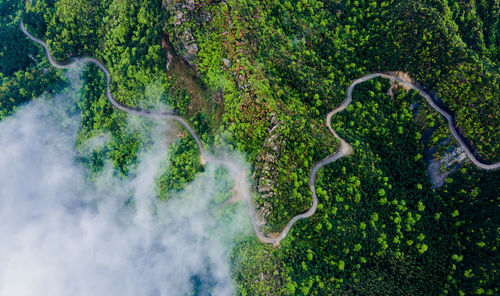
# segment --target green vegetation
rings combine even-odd
[[[60,73],[49,66],[41,49],[25,39],[17,28],[21,15],[31,33],[45,40],[58,61],[67,62],[78,55],[92,55],[105,64],[113,75],[112,92],[124,104],[149,108],[168,106],[186,117],[207,145],[227,145],[246,154],[251,165],[256,204],[268,232],[278,232],[290,218],[311,206],[308,174],[315,163],[334,152],[338,145],[324,125],[325,115],[345,98],[346,87],[356,78],[371,72],[405,71],[436,93],[440,104],[454,114],[457,126],[477,155],[486,162],[500,161],[500,79],[499,68],[500,46],[499,0],[425,0],[287,1],[266,0],[259,2],[244,0],[211,1],[111,0],[39,0],[27,1],[9,0],[0,2],[0,120],[12,113],[21,104],[46,92],[54,92],[64,84]],[[263,245],[251,237],[240,238],[232,253],[233,273],[239,295],[496,295],[500,293],[498,283],[499,172],[479,171],[465,163],[446,177],[443,187],[434,190],[425,169],[430,150],[437,159],[456,145],[444,121],[416,93],[394,88],[392,96],[386,95],[390,82],[379,78],[356,87],[351,106],[333,118],[332,124],[353,147],[356,153],[321,170],[317,178],[318,212],[310,219],[297,223],[279,248]],[[117,174],[127,175],[135,165],[139,149],[150,144],[127,124],[127,115],[113,109],[104,97],[104,77],[96,67],[86,67],[81,77],[84,83],[79,104],[83,120],[76,145],[91,177],[103,169],[105,159],[111,159]],[[202,168],[196,146],[190,137],[181,137],[169,147],[171,162],[157,179],[159,198],[168,199],[191,181]],[[88,153],[83,143],[97,137],[106,137],[105,145]],[[220,192],[219,204],[228,196]]]
[[[42,50],[38,48],[31,42],[25,39],[23,34],[19,29],[19,20],[18,15],[19,11],[23,6],[22,1],[2,1],[0,4],[0,38],[3,42],[0,46],[0,120],[9,115],[20,105],[34,98],[39,96],[44,92],[53,92],[61,86],[62,81],[57,70],[52,68],[45,58]]]
[[[294,234],[294,243],[287,247],[283,247],[284,258],[292,279],[303,292],[308,290],[309,295],[338,294],[342,291],[366,295],[432,295],[445,294],[456,295],[461,292],[471,296],[477,288],[495,295],[496,291],[490,280],[496,276],[490,260],[475,261],[477,254],[473,248],[463,249],[463,227],[470,232],[475,230],[491,244],[495,244],[496,234],[487,228],[477,229],[472,220],[461,220],[464,225],[455,222],[454,212],[459,210],[456,204],[449,203],[449,188],[457,187],[456,181],[449,181],[442,192],[433,192],[425,172],[425,163],[421,157],[424,147],[419,141],[420,130],[414,123],[410,108],[414,96],[399,95],[392,99],[384,94],[388,86],[386,81],[365,83],[355,90],[353,105],[333,119],[334,127],[354,146],[355,154],[328,167],[318,180],[320,203],[318,213],[307,222],[300,224]],[[483,185],[489,189],[479,189],[486,198],[495,192],[494,175],[486,174],[492,180],[485,180]],[[456,279],[468,269],[482,271],[470,282]],[[455,256],[462,256],[469,264],[459,266],[455,260]],[[480,211],[491,211],[491,204],[485,201]],[[377,84],[385,85],[381,91],[374,92]]]
[[[135,164],[137,153],[141,144],[141,139],[139,134],[131,131],[127,125],[127,114],[122,112],[115,111],[105,96],[105,79],[104,75],[97,66],[91,65],[82,74],[82,78],[84,82],[81,99],[78,105],[82,113],[81,126],[77,141],[77,147],[80,147],[82,152],[82,162],[87,164],[90,174],[100,172],[103,168],[104,164],[104,160],[108,159],[112,160],[114,166],[120,174],[127,175],[131,164]],[[105,146],[89,151],[82,146],[88,139],[103,136],[107,139]]]
[[[199,151],[194,141],[183,138],[172,144],[169,150],[171,154],[170,157],[172,159],[166,172],[162,175],[158,181],[159,197],[163,199],[167,199],[171,196],[172,192],[177,192],[183,189],[184,185],[192,181],[194,177],[202,168],[199,161],[200,157]]]

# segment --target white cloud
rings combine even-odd
[[[49,99],[38,99],[21,108],[13,115],[0,122],[0,295],[16,296],[27,295],[76,296],[123,295],[189,295],[196,275],[204,284],[199,295],[208,295],[208,286],[212,295],[233,295],[233,284],[230,276],[229,253],[233,236],[249,230],[246,209],[237,208],[232,223],[221,223],[211,205],[219,182],[215,176],[215,168],[209,166],[179,197],[166,202],[158,202],[155,198],[155,179],[166,149],[159,140],[150,150],[141,152],[138,167],[133,176],[125,180],[115,177],[108,164],[94,185],[86,183],[85,170],[76,160],[74,148],[80,118],[74,112],[75,89]],[[89,149],[101,145],[106,139],[100,138],[88,144]],[[152,129],[150,136],[160,138],[160,129]],[[135,202],[135,207],[124,205],[132,195]]]

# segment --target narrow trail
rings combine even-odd
[[[256,222],[256,218],[255,208],[252,200],[249,183],[245,177],[235,179],[241,191],[242,197],[247,201],[249,209],[252,226],[255,233],[259,240],[264,243],[278,244],[288,233],[293,225],[299,220],[307,218],[313,215],[317,208],[318,202],[315,185],[315,180],[317,173],[322,167],[355,152],[345,140],[338,136],[331,126],[331,119],[333,115],[344,110],[352,102],[352,92],[355,86],[368,80],[378,77],[382,77],[399,83],[416,90],[422,95],[433,108],[448,120],[450,130],[471,161],[480,168],[488,170],[500,168],[500,162],[492,164],[485,164],[478,161],[455,129],[452,116],[435,104],[430,95],[418,86],[414,84],[392,75],[381,73],[374,73],[362,77],[356,80],[348,87],[346,99],[340,106],[328,113],[326,120],[326,124],[333,136],[340,141],[340,147],[336,152],[315,164],[309,176],[309,184],[312,194],[313,202],[311,207],[304,213],[294,216],[283,229],[277,237],[267,237],[259,228]],[[208,155],[195,131],[191,127],[183,118],[173,112],[167,112],[143,110],[127,106],[121,103],[114,98],[111,92],[110,87],[111,76],[107,68],[99,61],[91,57],[82,57],[73,59],[69,64],[59,64],[54,60],[46,43],[30,34],[26,29],[21,20],[20,29],[28,38],[42,46],[51,65],[58,69],[67,69],[76,64],[87,63],[93,63],[99,67],[104,73],[106,77],[106,96],[109,102],[116,108],[124,112],[135,115],[156,119],[172,119],[182,124],[191,135],[195,141],[200,150],[200,155],[202,166],[208,163],[225,166],[230,171],[232,176],[244,176],[246,172],[242,172],[240,168],[229,159],[223,158],[217,158],[212,155]]]

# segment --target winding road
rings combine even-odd
[[[315,180],[317,173],[322,167],[350,154],[354,152],[352,148],[345,140],[338,136],[331,126],[331,120],[332,116],[348,107],[352,100],[352,93],[355,86],[368,80],[378,77],[386,78],[418,91],[434,109],[447,119],[450,130],[471,161],[478,167],[487,170],[496,169],[500,167],[500,162],[489,164],[485,164],[477,160],[458,133],[453,123],[453,118],[436,104],[428,93],[416,85],[395,76],[383,73],[374,73],[362,77],[356,80],[348,87],[346,99],[340,106],[329,113],[326,118],[326,124],[333,136],[340,141],[340,147],[336,152],[315,164],[309,176],[309,185],[312,192],[313,203],[311,207],[304,213],[294,216],[283,229],[277,237],[267,237],[259,228],[256,222],[256,215],[247,178],[237,178],[235,181],[239,187],[243,198],[247,201],[249,208],[252,226],[256,235],[261,242],[274,244],[278,244],[288,233],[293,225],[299,220],[307,218],[313,215],[317,209],[318,201],[315,186]],[[184,126],[188,131],[196,142],[200,150],[201,163],[204,165],[208,163],[225,166],[230,171],[232,176],[241,176],[245,174],[231,159],[219,158],[207,154],[197,134],[183,118],[172,112],[167,112],[143,110],[127,106],[121,103],[114,98],[111,92],[110,87],[111,76],[107,68],[99,61],[91,57],[82,57],[73,59],[69,64],[59,64],[55,62],[46,43],[30,34],[26,29],[21,20],[20,26],[21,30],[28,38],[42,46],[51,65],[56,68],[61,69],[67,69],[76,64],[85,63],[93,63],[99,67],[104,73],[106,77],[106,96],[110,103],[116,108],[127,113],[154,119],[171,119],[175,120]]]

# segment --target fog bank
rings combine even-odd
[[[215,193],[226,189],[215,172],[216,168],[209,166],[177,197],[164,203],[156,201],[155,182],[162,162],[167,155],[162,135],[169,126],[162,124],[148,130],[148,136],[156,140],[151,148],[140,152],[138,166],[130,178],[123,179],[114,176],[111,165],[107,165],[94,184],[87,184],[84,167],[76,161],[75,143],[80,121],[76,106],[78,83],[71,89],[51,98],[40,98],[22,107],[13,115],[0,122],[0,295],[49,295],[53,296],[64,295],[190,295],[195,289],[199,295],[233,295],[233,284],[230,276],[229,253],[234,236],[250,232],[246,209],[238,207],[227,219],[218,218],[213,206]],[[104,135],[89,141],[88,147],[102,146],[108,138]]]

